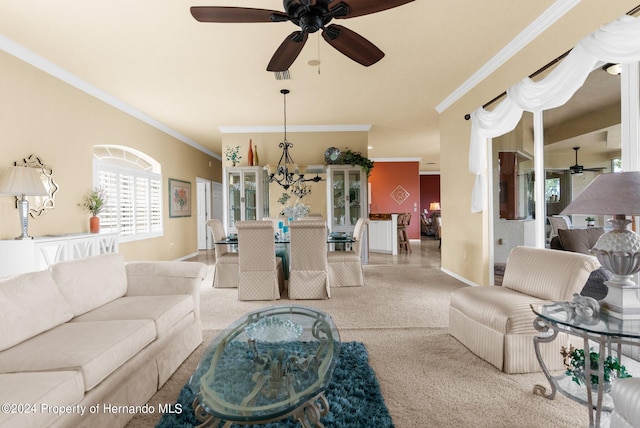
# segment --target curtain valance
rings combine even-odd
[[[472,197],[471,212],[480,212],[486,210],[486,181],[487,139],[502,135],[514,129],[521,117],[523,111],[533,112],[555,108],[565,104],[582,85],[598,62],[631,63],[640,61],[640,18],[634,18],[626,15],[602,27],[579,42],[576,46],[548,76],[538,82],[525,78],[508,89],[506,98],[492,111],[488,111],[481,107],[471,114],[472,123],[469,156],[469,171],[476,175]]]

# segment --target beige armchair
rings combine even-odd
[[[354,240],[351,251],[330,251],[328,254],[328,277],[331,287],[364,286],[364,276],[361,257],[362,246],[362,242],[365,230],[369,222],[368,218],[360,218],[356,223],[353,234]]]
[[[238,284],[238,268],[239,260],[237,252],[229,252],[227,244],[215,244],[215,253],[216,263],[214,272],[213,287],[218,288],[237,288]],[[207,225],[212,231],[214,242],[219,242],[225,240],[226,234],[222,222],[217,219],[211,219],[207,221]]]
[[[284,291],[284,276],[282,260],[275,255],[275,241],[273,225],[273,221],[240,221],[235,224],[238,232],[239,266],[238,283],[238,300],[278,300]]]
[[[626,378],[624,379],[616,379],[612,386],[612,396],[614,405],[614,409],[611,414],[610,423],[610,428],[640,428],[640,378]]]
[[[330,289],[327,274],[327,231],[325,222],[320,218],[315,220],[303,219],[290,223],[290,267],[288,289],[289,299],[326,299],[330,297]]]
[[[506,373],[523,373],[541,371],[535,354],[533,338],[539,334],[533,327],[535,315],[530,308],[530,304],[543,304],[555,301],[571,301],[574,293],[580,293],[591,272],[601,266],[595,257],[583,254],[527,247],[515,247],[507,260],[502,286],[463,287],[453,291],[450,298],[449,317],[449,333],[475,354]],[[542,356],[549,370],[562,370],[563,366],[560,348],[568,342],[559,336],[554,342],[541,344]]]

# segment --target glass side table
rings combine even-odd
[[[567,311],[564,306],[558,303],[544,305],[530,305],[532,310],[537,316],[534,322],[534,328],[542,334],[534,338],[534,345],[537,358],[544,374],[549,382],[551,390],[548,394],[547,389],[541,385],[534,385],[533,393],[554,400],[557,389],[567,397],[584,405],[589,409],[589,415],[590,427],[600,427],[601,411],[609,412],[613,411],[613,402],[609,394],[604,391],[604,361],[609,356],[619,357],[621,353],[622,344],[637,346],[640,344],[632,339],[640,339],[640,320],[623,320],[601,313],[592,318],[581,318],[571,311]],[[583,338],[585,355],[589,355],[590,341],[595,342],[599,349],[598,373],[593,373],[589,364],[585,364],[585,379],[591,379],[591,375],[597,376],[598,382],[597,387],[588,381],[583,385],[577,385],[570,377],[563,373],[556,376],[552,376],[544,363],[540,349],[540,344],[554,341],[560,332]]]
[[[330,316],[324,312],[301,306],[273,306],[249,313],[235,322],[211,341],[189,382],[189,386],[196,395],[193,405],[196,417],[202,423],[199,427],[217,427],[222,423],[226,428],[233,423],[244,424],[259,424],[279,420],[292,415],[304,428],[323,427],[320,418],[330,411],[324,391],[331,380],[340,352],[339,333]]]

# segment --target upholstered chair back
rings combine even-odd
[[[229,247],[225,244],[214,244],[215,250],[216,264],[214,272],[213,287],[218,288],[236,288],[238,283],[238,252],[229,252]],[[216,219],[207,220],[207,225],[212,231],[214,242],[219,242],[225,240],[226,236],[223,224],[220,220]]]
[[[222,223],[219,219],[213,219],[207,220],[207,225],[210,229],[214,238],[214,242],[218,242],[222,241],[226,239],[226,235],[224,227]],[[215,251],[216,257],[220,257],[228,252],[228,246],[224,244],[215,244]]]
[[[363,217],[358,219],[356,223],[354,228],[353,237],[355,241],[352,245],[352,251],[359,256],[361,255],[362,245],[361,246],[364,233],[366,227],[370,222],[368,218]]]
[[[545,300],[558,301],[571,301],[574,293],[580,293],[591,273],[601,265],[594,256],[571,252],[520,246],[513,249],[507,260],[502,287],[507,288]]]
[[[330,291],[327,276],[327,231],[326,224],[322,219],[318,220],[301,219],[290,223],[291,240],[290,245],[290,254],[289,295],[289,299],[325,299],[330,297]]]
[[[239,267],[238,296],[239,300],[272,300],[280,298],[280,293],[284,288],[284,280],[282,264],[276,257],[275,250],[275,239],[272,221],[241,221],[236,223],[238,234]]]

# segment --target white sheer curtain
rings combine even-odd
[[[599,61],[618,63],[631,63],[640,61],[640,18],[635,18],[625,15],[584,38],[547,77],[536,83],[527,77],[507,90],[507,96],[491,113],[481,107],[471,114],[472,125],[469,158],[469,171],[476,175],[472,197],[471,212],[480,212],[486,210],[486,171],[488,154],[486,153],[487,139],[502,135],[514,129],[524,111],[534,112],[558,107],[567,102],[584,83],[587,77]]]

